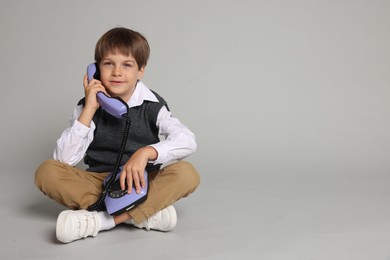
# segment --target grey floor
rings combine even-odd
[[[195,194],[177,203],[176,207],[179,217],[178,226],[172,231],[167,233],[139,230],[126,225],[120,226],[110,231],[100,233],[97,237],[85,239],[68,244],[59,244],[55,238],[55,225],[57,214],[64,209],[43,196],[32,184],[32,175],[26,173],[8,172],[3,174],[9,181],[1,182],[1,188],[7,196],[1,196],[1,259],[242,259],[287,260],[291,259],[308,260],[369,260],[390,259],[390,191],[389,186],[390,176],[383,174],[355,174],[351,173],[337,174],[319,174],[275,172],[265,172],[239,179],[236,170],[226,171],[223,175],[214,169],[199,167],[203,182]]]

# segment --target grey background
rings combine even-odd
[[[389,208],[390,130],[389,104],[390,90],[390,2],[377,0],[310,1],[306,0],[244,1],[96,1],[0,0],[0,72],[2,87],[1,103],[0,168],[2,177],[0,254],[7,259],[67,259],[85,257],[103,258],[113,251],[119,260],[130,254],[141,259],[237,259],[242,257],[255,259],[390,259],[390,212]],[[199,149],[189,160],[197,167],[202,177],[202,185],[194,195],[178,203],[179,225],[171,233],[147,232],[121,227],[94,238],[60,246],[54,239],[55,219],[63,208],[43,196],[33,185],[34,170],[43,160],[50,158],[57,138],[68,125],[68,120],[77,101],[83,96],[82,81],[86,65],[92,61],[95,43],[104,32],[115,26],[125,26],[142,32],[150,42],[152,52],[143,81],[167,100],[174,114],[196,133]]]

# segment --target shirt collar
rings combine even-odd
[[[136,86],[134,92],[128,102],[129,107],[134,107],[142,105],[144,101],[158,102],[158,100],[156,96],[153,93],[143,82],[139,81],[138,81]]]

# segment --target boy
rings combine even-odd
[[[123,222],[141,228],[168,231],[175,227],[177,220],[176,212],[173,203],[193,192],[199,184],[199,174],[189,162],[178,161],[196,151],[195,135],[177,119],[172,116],[164,99],[140,82],[144,74],[150,50],[147,40],[139,33],[126,28],[113,28],[107,32],[98,40],[95,50],[95,60],[100,70],[100,80],[94,79],[88,82],[86,74],[84,78],[84,86],[85,96],[74,110],[70,127],[66,129],[58,140],[53,156],[55,160],[47,160],[38,167],[35,177],[35,184],[46,196],[71,209],[61,212],[57,219],[56,234],[59,241],[66,243],[90,236],[96,236],[100,230],[108,230]],[[111,216],[105,211],[89,211],[85,210],[99,198],[103,189],[102,183],[109,172],[113,170],[123,133],[123,120],[114,118],[99,107],[96,97],[99,91],[113,97],[119,97],[127,103],[133,115],[127,143],[121,163],[123,169],[120,174],[120,186],[124,190],[127,183],[129,194],[133,185],[137,193],[145,186],[144,170],[148,171],[149,187],[148,197],[145,202],[117,216]],[[88,167],[85,171],[74,167],[83,158]],[[174,162],[161,169],[163,163]],[[164,136],[165,140],[159,141],[158,135]]]

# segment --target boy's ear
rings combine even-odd
[[[145,66],[142,66],[138,71],[138,80],[141,80],[143,77],[145,70]]]

